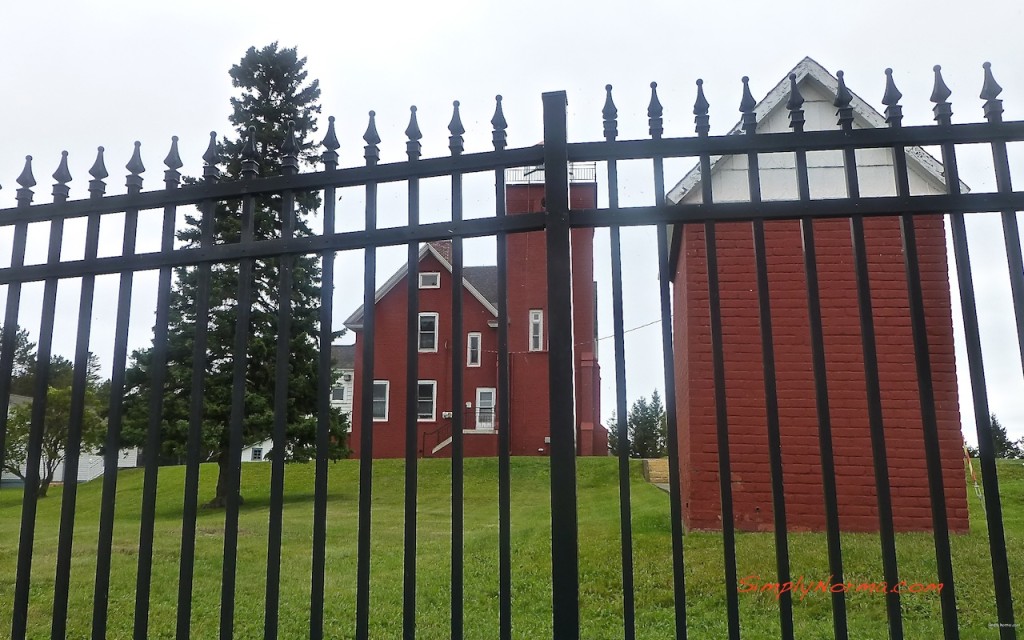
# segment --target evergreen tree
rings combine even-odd
[[[667,427],[665,410],[658,390],[653,391],[650,401],[643,396],[636,400],[630,409],[627,421],[627,432],[629,440],[629,456],[635,458],[659,458],[667,454]],[[618,455],[619,442],[618,438],[617,423],[614,417],[607,425],[609,433],[609,449],[612,455]]]
[[[316,114],[320,113],[318,80],[307,80],[305,61],[293,48],[281,48],[275,43],[258,50],[252,47],[228,73],[241,94],[230,99],[235,137],[222,139],[225,181],[241,177],[241,152],[252,126],[259,146],[261,176],[281,175],[282,148],[289,136],[287,122],[293,121],[300,165],[312,166],[318,156],[312,135],[316,130]],[[301,256],[293,262],[287,448],[283,451],[270,451],[270,456],[283,455],[290,460],[309,460],[315,455],[320,279],[319,259],[314,256]],[[238,264],[220,264],[212,266],[207,361],[204,382],[204,412],[202,430],[202,460],[218,462],[220,470],[216,496],[210,504],[216,506],[225,504],[233,360],[232,350],[237,314]],[[269,439],[272,433],[279,280],[279,259],[264,259],[254,262],[243,435],[245,445]],[[196,268],[178,268],[170,299],[166,378],[164,391],[161,440],[163,460],[183,461],[187,444],[198,273]],[[149,417],[150,369],[153,353],[152,348],[134,352],[126,377],[124,440],[139,447],[144,443]],[[254,217],[255,239],[281,238],[280,195],[257,197]],[[239,242],[241,202],[218,203],[214,218],[215,242]],[[307,217],[321,204],[317,193],[296,194],[295,235],[311,235]],[[345,417],[332,410],[330,459],[346,457]],[[200,216],[187,216],[187,224],[176,236],[187,247],[200,246]]]
[[[1024,458],[1024,446],[1021,441],[1014,441],[1010,440],[1005,427],[1003,427],[996,416],[993,412],[990,416],[995,458],[1015,459]]]

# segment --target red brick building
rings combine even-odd
[[[497,266],[467,266],[463,273],[463,357],[453,363],[451,349],[453,280],[450,242],[432,242],[420,248],[418,269],[419,307],[418,394],[418,449],[421,456],[450,457],[452,416],[452,367],[463,367],[463,442],[466,457],[498,455],[498,431],[506,426],[498,424],[496,412],[498,372]],[[512,455],[547,455],[549,445],[548,358],[546,249],[544,232],[510,234],[507,241],[510,403],[510,434]],[[407,265],[393,275],[375,294],[374,430],[373,455],[380,458],[405,456],[407,316]],[[575,229],[571,234],[576,386],[577,448],[579,455],[607,455],[607,434],[600,420],[600,374],[596,346],[596,286],[593,275],[593,229]],[[543,171],[532,178],[508,184],[505,196],[509,215],[543,211]],[[361,307],[344,324],[356,333],[355,382],[351,446],[356,456],[360,449],[361,393],[364,337]],[[590,175],[588,181],[573,181],[569,187],[572,208],[596,207],[597,186]]]
[[[874,531],[879,529],[849,220],[814,222],[839,510],[840,526],[845,531]],[[770,530],[773,522],[756,277],[750,222],[716,225],[735,524],[740,530]],[[896,530],[931,530],[932,522],[901,238],[897,219],[867,219],[865,225],[890,484]],[[798,221],[766,222],[766,241],[777,378],[787,524],[791,530],[822,530],[825,525],[819,444],[801,236]],[[721,529],[721,513],[704,228],[689,225],[673,234],[674,338],[682,497],[685,525],[691,529]],[[915,218],[938,423],[947,510],[951,531],[967,531],[968,521],[944,227],[942,216]],[[835,129],[835,78],[809,57],[795,67],[809,129]],[[896,194],[889,151],[858,152],[858,170],[863,196]],[[761,157],[761,176],[764,199],[796,199],[792,153]],[[711,177],[716,201],[747,200],[745,157],[716,160]],[[810,155],[811,198],[845,195],[841,155]],[[944,193],[941,166],[920,149],[908,149],[912,193]],[[757,106],[759,132],[787,131],[788,77]],[[699,171],[687,175],[669,194],[674,202],[700,202]],[[856,127],[885,126],[883,117],[855,96]]]

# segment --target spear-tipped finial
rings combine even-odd
[[[215,131],[211,131],[209,135],[210,140],[207,148],[202,157],[205,163],[203,170],[203,178],[209,181],[216,180],[220,175],[220,171],[217,165],[220,161],[219,148],[217,141],[217,135]]]
[[[254,126],[250,126],[247,130],[248,134],[242,149],[241,154],[242,159],[241,166],[241,174],[242,178],[251,178],[257,175],[259,169],[256,134],[256,130]]]
[[[935,65],[933,68],[935,78],[932,92],[930,97],[930,101],[937,104],[947,102],[952,93],[942,78],[940,65]]]
[[[502,103],[503,97],[499,94],[495,96],[496,103],[494,115],[492,116],[491,123],[493,128],[492,135],[492,141],[495,149],[500,150],[504,149],[506,145],[507,135],[506,130],[508,126],[503,112]]]
[[[137,176],[143,173],[145,170],[141,157],[141,142],[135,140],[134,145],[134,151],[129,161],[126,165],[126,167],[132,175]]]
[[[885,69],[886,81],[885,91],[881,103],[889,107],[897,105],[903,94],[899,91],[894,82],[893,77],[893,71],[890,67]]]
[[[321,144],[329,151],[333,152],[340,148],[340,144],[336,135],[335,126],[335,116],[329,116],[328,121],[329,123],[327,132]]]
[[[991,63],[986,61],[983,65],[984,73],[984,83],[979,97],[987,101],[996,100],[998,96],[1001,92],[1002,88],[995,80],[991,71]]]
[[[657,82],[652,81],[650,84],[651,92],[651,96],[648,108],[649,126],[649,130],[651,137],[657,139],[661,138],[663,131],[663,108],[657,94]]]
[[[418,159],[420,155],[422,146],[419,140],[422,140],[422,133],[419,127],[417,117],[417,107],[414,105],[410,107],[410,118],[409,123],[405,131],[408,140],[406,144],[407,148],[407,154],[410,160]]]
[[[755,108],[757,103],[752,94],[749,87],[749,77],[744,75],[741,79],[743,87],[741,102],[739,106],[740,113],[751,113]]]
[[[295,123],[292,119],[287,122],[287,131],[285,140],[281,148],[283,155],[281,163],[282,172],[288,175],[294,174],[298,172],[298,160],[297,156],[299,149],[299,145],[296,136]]]
[[[102,197],[105,192],[105,186],[104,179],[108,177],[108,172],[105,166],[103,155],[105,150],[103,146],[99,146],[97,150],[97,155],[94,163],[89,172],[93,179],[89,184],[89,188],[90,196],[94,198]]]
[[[422,133],[419,127],[417,117],[417,107],[414,105],[410,107],[410,118],[409,123],[404,133],[410,141],[418,141],[422,139]]]
[[[61,159],[58,167],[52,176],[59,184],[65,184],[71,181],[72,177],[69,170],[67,161],[68,153],[66,150],[61,152]]]
[[[464,141],[462,136],[465,132],[461,119],[459,107],[461,103],[456,99],[453,103],[453,114],[450,122],[448,128],[450,132],[449,141],[449,147],[453,155],[458,155],[462,153],[464,149]]]
[[[710,106],[704,94],[703,87],[703,79],[696,79],[697,91],[697,96],[693,110],[696,125],[695,129],[698,135],[707,135],[710,130],[708,110]]]
[[[841,70],[837,72],[838,87],[837,90],[837,94],[833,104],[840,109],[849,107],[852,100],[852,94],[846,86],[844,78],[845,73]]]
[[[606,97],[602,112],[604,123],[604,133],[606,140],[613,141],[617,136],[617,109],[613,101],[612,94],[612,84],[605,85]]]
[[[800,93],[797,81],[797,76],[794,72],[789,75],[790,85],[790,95],[785,107],[790,111],[794,111],[802,109],[804,99],[801,93]]]
[[[368,164],[375,164],[379,159],[379,150],[377,146],[381,141],[376,128],[375,119],[375,111],[371,110],[369,113],[369,123],[363,138],[367,144],[364,147],[364,157]]]
[[[703,79],[696,79],[697,91],[697,96],[693,110],[694,115],[698,116],[707,115],[709,110],[710,105],[705,97],[703,89]]]
[[[32,188],[36,185],[31,166],[32,160],[32,156],[27,154],[23,170],[16,181],[21,188],[17,190],[16,196],[19,206],[27,206],[31,203],[33,196]]]
[[[175,171],[183,166],[183,164],[180,158],[178,148],[178,142],[179,138],[176,136],[172,136],[171,146],[168,154],[164,161],[164,163],[170,170]]]

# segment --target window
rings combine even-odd
[[[332,401],[345,401],[345,387],[337,387],[332,390]]]
[[[262,461],[263,457],[263,449],[260,447],[254,447],[251,452],[251,461]]]
[[[495,400],[495,388],[477,388],[476,393],[476,428],[479,430],[494,430],[495,424],[494,414]]]
[[[543,310],[531,310],[529,313],[529,351],[543,351]]]
[[[436,417],[436,381],[430,380],[419,380],[417,388],[417,417],[418,421],[435,421]]]
[[[374,380],[373,386],[372,417],[374,421],[387,421],[388,417],[388,407],[389,385],[389,381]]]
[[[437,352],[437,347],[438,313],[419,313],[419,352]]]
[[[425,272],[419,274],[419,289],[433,289],[440,288],[440,276],[439,272]]]
[[[479,367],[481,364],[481,333],[477,332],[472,332],[468,334],[467,345],[467,367]]]

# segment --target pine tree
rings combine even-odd
[[[644,395],[635,401],[629,411],[627,422],[627,433],[629,440],[629,456],[635,458],[662,458],[667,452],[666,444],[667,436],[665,410],[658,391],[654,389],[650,401]],[[618,455],[619,440],[617,423],[614,417],[607,423],[609,448],[612,455]]]
[[[312,166],[318,156],[313,136],[320,92],[317,79],[307,81],[306,60],[293,48],[281,48],[275,43],[258,50],[252,47],[228,73],[241,94],[231,99],[232,113],[229,118],[237,136],[222,139],[222,156],[226,162],[223,180],[235,180],[241,177],[241,151],[253,126],[260,154],[260,176],[281,175],[282,149],[289,135],[287,122],[293,121],[300,165]],[[202,434],[202,460],[218,462],[220,471],[213,506],[225,504],[233,359],[232,348],[237,315],[238,264],[219,264],[212,267]],[[308,460],[314,456],[320,291],[320,266],[316,256],[297,257],[293,267],[287,450],[270,452],[270,456],[283,455],[290,460]],[[279,260],[256,260],[253,275],[243,438],[246,445],[269,439],[272,433],[279,280]],[[198,273],[196,268],[178,268],[170,300],[166,381],[164,391],[160,456],[166,461],[183,462],[187,443]],[[154,353],[151,348],[135,352],[126,378],[124,438],[127,444],[143,445],[149,418],[149,367]],[[257,198],[254,217],[255,239],[262,240],[281,237],[280,194]],[[240,241],[240,202],[219,203],[214,216],[214,241],[229,243]],[[296,194],[295,236],[311,235],[307,217],[321,204],[317,193]],[[346,457],[345,417],[332,411],[330,459]],[[186,216],[187,224],[176,236],[187,247],[200,246],[200,216]]]

